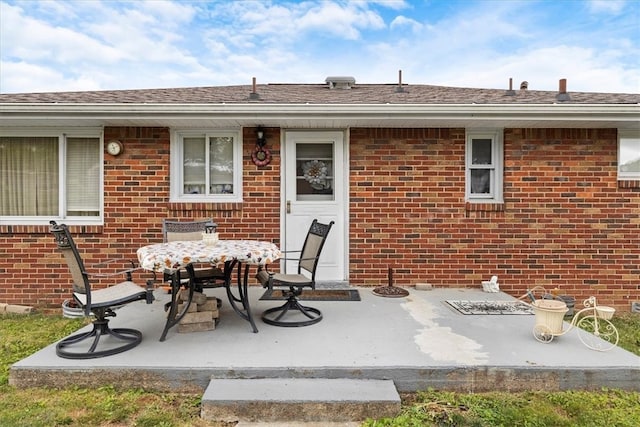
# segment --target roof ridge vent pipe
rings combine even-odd
[[[520,90],[528,90],[528,81],[523,81],[520,86]]]
[[[253,77],[252,80],[252,90],[249,96],[249,99],[252,100],[259,100],[260,98],[259,94],[257,92],[256,77]]]
[[[327,83],[330,89],[338,89],[347,90],[351,89],[355,83],[355,78],[350,76],[330,76],[325,79],[325,83]]]
[[[568,101],[571,99],[567,91],[567,80],[566,78],[564,79],[560,79],[559,82],[559,91],[556,97],[557,101]]]
[[[515,96],[516,92],[513,89],[513,78],[509,78],[509,88],[506,92],[505,95],[510,96]]]
[[[398,70],[398,85],[396,89],[396,93],[400,93],[404,92],[404,89],[402,83],[402,70]]]

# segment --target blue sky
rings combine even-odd
[[[401,69],[404,83],[483,88],[506,88],[511,77],[515,88],[526,79],[530,90],[558,90],[558,79],[567,78],[569,91],[639,93],[640,89],[640,0],[562,0],[518,1],[512,0],[336,1],[158,1],[70,0],[66,1],[0,0],[0,93],[158,88],[250,84],[254,76],[258,83],[323,83],[327,76],[354,76],[357,83],[396,83]]]

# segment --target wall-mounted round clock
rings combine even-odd
[[[107,143],[107,147],[106,148],[108,153],[114,156],[120,155],[123,149],[123,145],[120,141],[116,140],[112,140]]]

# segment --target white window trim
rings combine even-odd
[[[472,203],[503,203],[504,161],[503,129],[489,130],[482,130],[466,129],[465,156],[465,201]],[[471,169],[473,169],[471,152],[473,139],[491,139],[492,143],[493,186],[489,194],[471,194]]]
[[[104,225],[104,136],[102,128],[88,127],[77,127],[75,128],[40,128],[36,129],[28,128],[4,128],[0,129],[0,136],[19,137],[58,137],[59,144],[58,148],[59,152],[59,158],[63,160],[59,168],[60,184],[59,190],[61,194],[66,194],[65,165],[66,158],[65,154],[67,137],[80,138],[99,138],[101,147],[99,163],[100,163],[99,181],[100,193],[99,199],[100,211],[100,215],[93,217],[66,217],[62,215],[45,217],[41,216],[5,216],[0,219],[0,225],[49,225],[49,220],[55,220],[59,222],[63,222],[68,225]],[[59,197],[59,213],[65,212],[66,197]]]
[[[640,130],[619,130],[618,134],[617,151],[617,179],[620,181],[636,180],[640,180],[640,172],[627,172],[621,171],[620,165],[620,161],[621,141],[624,139],[629,139],[636,140],[637,145],[640,145]]]
[[[171,134],[170,151],[170,202],[190,202],[194,203],[203,202],[207,203],[216,202],[222,203],[235,202],[242,202],[243,192],[242,182],[243,170],[243,149],[242,130],[235,129],[231,130],[227,129],[174,129]],[[233,148],[234,164],[234,173],[233,182],[234,194],[197,195],[189,194],[182,194],[183,188],[182,181],[183,183],[183,158],[182,141],[184,137],[193,137],[196,136],[203,136],[207,139],[212,136],[233,136],[235,143]]]

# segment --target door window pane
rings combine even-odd
[[[296,149],[296,196],[298,201],[313,200],[334,200],[334,170],[333,147],[333,143],[316,143],[312,144],[297,144]]]

